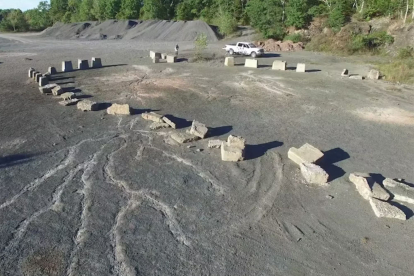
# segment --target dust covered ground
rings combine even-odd
[[[239,66],[224,68],[222,43],[211,44],[207,53],[216,57],[205,63],[190,63],[192,43],[181,44],[180,62],[175,64],[152,64],[148,56],[148,50],[171,51],[176,43],[127,41],[72,41],[42,39],[26,35],[0,35],[0,72],[1,83],[0,120],[0,275],[355,275],[413,275],[412,251],[413,245],[413,219],[401,221],[376,218],[368,202],[363,199],[347,179],[349,173],[359,171],[374,173],[378,177],[404,178],[408,182],[414,183],[414,93],[412,88],[378,81],[341,79],[340,74],[344,67],[357,74],[366,74],[369,67],[356,58],[341,58],[306,52],[273,54],[260,59],[261,68],[253,70]],[[134,115],[125,117],[107,115],[105,110],[84,113],[73,107],[60,107],[57,98],[40,94],[36,83],[26,77],[30,66],[44,73],[50,65],[60,69],[61,60],[89,59],[93,56],[103,58],[104,68],[59,74],[51,81],[92,100],[103,103],[129,103],[134,109]],[[178,131],[184,131],[194,119],[211,127],[211,138],[192,143],[193,148],[174,143],[169,137],[171,130],[151,131],[139,114],[149,110],[171,115],[179,125]],[[323,188],[305,184],[296,165],[286,158],[289,147],[298,147],[307,142],[323,150],[326,155],[320,164],[332,175],[330,184]],[[207,148],[208,139],[225,139],[230,133],[247,138],[246,161],[235,163],[222,162],[219,150]],[[274,59],[286,60],[291,70],[283,72],[272,71],[269,67]],[[297,62],[306,62],[309,72],[300,75],[292,70]],[[400,206],[410,218],[414,206]],[[244,57],[236,57],[236,64],[243,64]]]

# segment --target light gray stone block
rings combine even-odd
[[[377,80],[380,78],[380,72],[377,70],[374,69],[370,70],[367,77],[368,79]]]
[[[348,77],[349,76],[349,72],[348,69],[344,69],[341,74],[342,77]]]
[[[208,148],[221,148],[221,146],[224,141],[218,140],[209,140],[208,143]]]
[[[199,122],[194,120],[192,123],[192,125],[189,131],[190,134],[200,137],[201,139],[205,138],[208,132],[208,128],[203,124]]]
[[[65,101],[69,100],[74,99],[76,94],[72,92],[67,92],[62,94],[61,93],[60,98],[61,98]]]
[[[167,54],[165,53],[161,53],[161,59],[166,59],[167,58]]]
[[[34,74],[35,70],[34,68],[30,68],[28,72],[28,77],[31,78],[33,77],[33,72]]]
[[[71,61],[63,61],[62,64],[62,72],[69,72],[73,71],[73,66]]]
[[[363,76],[357,75],[351,75],[350,74],[349,79],[362,80],[364,79]]]
[[[154,112],[146,112],[148,113],[144,113],[140,116],[146,120],[148,120],[156,122],[164,122],[163,119],[163,115],[158,114]]]
[[[314,163],[323,157],[324,154],[318,149],[310,144],[307,143],[298,149],[293,147],[289,149],[288,154],[288,158],[292,160],[294,162],[299,165],[302,163],[306,162],[310,163]]]
[[[395,206],[391,205],[390,203],[386,202],[373,198],[369,198],[369,201],[372,208],[376,216],[380,218],[392,218],[396,219],[405,220],[407,219],[405,213],[400,209]]]
[[[178,133],[173,133],[171,136],[171,138],[175,141],[179,143],[187,143],[199,140],[200,138],[194,135],[188,133],[182,132],[176,132]]]
[[[161,56],[161,53],[153,51],[150,51],[150,58],[153,59],[156,57],[158,57],[160,60]]]
[[[272,70],[280,70],[285,71],[287,66],[287,62],[285,61],[283,61],[275,60],[272,65]]]
[[[102,63],[101,58],[98,58],[92,57],[91,63],[91,67],[94,68],[100,68],[102,67]]]
[[[36,73],[35,77],[35,81],[39,83],[40,81],[40,77],[41,79],[42,75],[41,73]]]
[[[414,204],[414,188],[410,186],[392,179],[388,178],[386,178],[383,182],[383,184],[388,191],[393,195],[393,199],[397,201],[403,202],[411,204]]]
[[[39,87],[39,91],[43,94],[50,94],[52,93],[52,89],[56,87],[57,86],[59,85],[56,84],[49,84],[42,87]]]
[[[89,69],[89,64],[87,60],[84,60],[78,59],[78,69],[80,70],[84,70]]]
[[[227,140],[227,145],[231,147],[235,147],[239,148],[243,150],[245,149],[246,140],[243,137],[230,135],[229,136]]]
[[[245,67],[252,68],[258,68],[258,60],[254,59],[246,59],[245,62]]]
[[[129,115],[131,114],[131,110],[129,105],[127,104],[113,104],[108,108],[107,109],[107,113],[110,115]]]
[[[77,104],[80,100],[81,99],[77,99],[75,98],[73,99],[66,100],[60,101],[59,100],[59,104],[63,106],[69,106]]]
[[[383,200],[387,201],[390,197],[390,194],[370,177],[370,175],[365,173],[361,173],[355,172],[357,173],[352,173],[349,175],[349,179],[355,186],[360,195],[365,199],[368,200],[372,197]]]
[[[160,62],[160,58],[156,57],[155,56],[152,60],[153,63],[159,63]]]
[[[168,55],[167,56],[167,63],[175,63],[176,61],[176,56]]]
[[[55,96],[58,96],[64,93],[63,88],[58,85],[54,87],[53,87],[51,91],[53,92],[51,93]]]
[[[155,130],[167,128],[171,128],[170,127],[167,123],[161,122],[154,122],[148,127],[152,130]]]
[[[303,176],[307,183],[312,184],[322,185],[326,185],[328,181],[329,176],[327,172],[319,166],[315,164],[306,162],[300,164],[300,169]]]

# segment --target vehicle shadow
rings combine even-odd
[[[265,53],[260,57],[263,58],[268,58],[281,57],[281,55],[276,53]]]
[[[329,177],[328,181],[330,182],[345,175],[346,172],[341,168],[333,164],[350,158],[350,155],[342,149],[340,148],[335,148],[324,152],[324,156],[319,160],[315,163],[321,167],[328,173]]]
[[[306,73],[321,72],[321,70],[319,69],[312,69],[308,70],[305,70]]]
[[[13,166],[18,165],[32,161],[34,155],[26,154],[17,154],[13,155],[10,155],[2,157],[0,157],[0,169]]]
[[[250,160],[258,158],[264,155],[268,150],[279,147],[283,145],[283,142],[275,141],[271,141],[273,142],[262,143],[264,144],[250,145],[246,145],[245,152],[245,160]]]

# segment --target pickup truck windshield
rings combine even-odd
[[[254,44],[250,43],[247,45],[251,48],[255,48],[256,46]]]

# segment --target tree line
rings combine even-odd
[[[238,25],[251,25],[256,28],[267,38],[282,38],[287,27],[293,27],[297,29],[306,28],[315,17],[326,17],[328,26],[337,30],[353,17],[363,20],[368,20],[374,17],[383,16],[398,18],[409,21],[414,19],[414,0],[51,0],[50,4],[45,1],[40,2],[37,8],[23,12],[19,10],[0,10],[0,29],[4,31],[36,31],[41,30],[57,22],[65,23],[87,21],[101,21],[109,19],[140,19],[145,20],[149,19],[170,20],[203,20],[210,24],[218,26],[220,32],[224,35],[228,35],[235,31]]]

